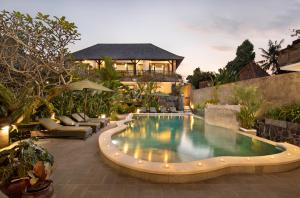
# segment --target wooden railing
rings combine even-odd
[[[116,70],[122,75],[120,76],[129,77],[134,76],[151,75],[156,75],[156,74],[168,76],[176,75],[176,74],[172,72],[162,71],[152,71],[144,70],[140,71],[138,70],[136,71],[136,75],[134,75],[134,71],[132,70]]]
[[[181,77],[177,74],[172,72],[162,71],[144,71],[146,70],[140,71],[136,70],[136,75],[134,75],[134,71],[132,70],[117,70],[121,75],[121,79],[124,80],[128,81],[132,81],[137,78],[139,78],[142,80],[146,80],[161,81],[165,81],[169,82],[170,81],[179,81],[179,80]]]

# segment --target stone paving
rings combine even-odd
[[[212,197],[233,198],[262,197],[289,198],[300,198],[300,169],[282,173],[259,175],[249,175],[245,174],[224,176],[196,183],[184,184],[156,184],[148,182],[128,176],[119,174],[119,173],[105,164],[99,154],[98,141],[99,132],[83,142],[83,140],[59,139],[48,139],[40,140],[40,144],[47,148],[55,156],[55,168],[52,177],[54,182],[55,198],[67,197],[76,198],[91,198],[95,197],[99,198],[103,197],[108,198],[148,198],[152,197],[159,198],[175,198],[183,197],[187,198],[200,197],[208,198]]]

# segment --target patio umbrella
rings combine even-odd
[[[83,81],[79,81],[72,83],[71,82],[68,86],[70,90],[83,90],[85,94],[84,107],[84,121],[85,119],[86,110],[87,100],[87,90],[90,89],[94,90],[101,91],[113,92],[114,91],[106,87],[101,84],[96,83],[88,80],[81,80]]]

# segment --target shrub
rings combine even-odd
[[[282,120],[290,122],[300,123],[300,105],[298,104],[289,104],[291,105],[286,105],[281,107],[273,108],[268,111],[267,110],[266,117],[269,118],[276,120]]]
[[[218,100],[213,99],[210,99],[206,100],[200,103],[197,103],[194,108],[196,109],[203,110],[206,106],[208,104],[218,104]]]
[[[115,121],[119,120],[117,112],[114,111],[112,112],[110,117],[111,121]]]

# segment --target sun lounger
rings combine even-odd
[[[48,118],[41,118],[43,119],[39,119],[39,123],[45,128],[47,129],[47,132],[43,132],[44,136],[49,137],[70,137],[74,138],[85,139],[92,134],[92,128],[90,127],[85,127],[67,126],[63,126],[59,124]]]
[[[157,113],[157,111],[155,107],[150,107],[150,113]]]
[[[176,107],[170,107],[170,109],[169,109],[171,113],[177,113]]]
[[[167,113],[167,111],[166,107],[162,107],[164,106],[160,107],[160,112],[163,113]]]
[[[65,125],[70,126],[88,126],[92,128],[94,133],[98,132],[100,129],[101,125],[100,123],[84,122],[76,122],[70,118],[66,116],[60,116],[56,117]]]
[[[142,113],[146,113],[147,111],[145,107],[141,107],[139,112]]]
[[[85,122],[88,120],[88,118],[86,118],[86,121],[84,120],[85,119],[81,117],[78,113],[75,113],[71,115],[73,119],[77,121],[78,123],[82,123]],[[95,123],[97,123],[101,125],[102,128],[103,126],[104,128],[105,124],[99,120],[93,121]],[[92,122],[92,121],[88,121],[88,122]]]
[[[107,118],[93,118],[87,117],[89,116],[83,113],[76,113],[79,115],[88,122],[93,122],[100,123],[98,122],[102,123],[102,126],[107,126],[107,125],[109,121]]]

